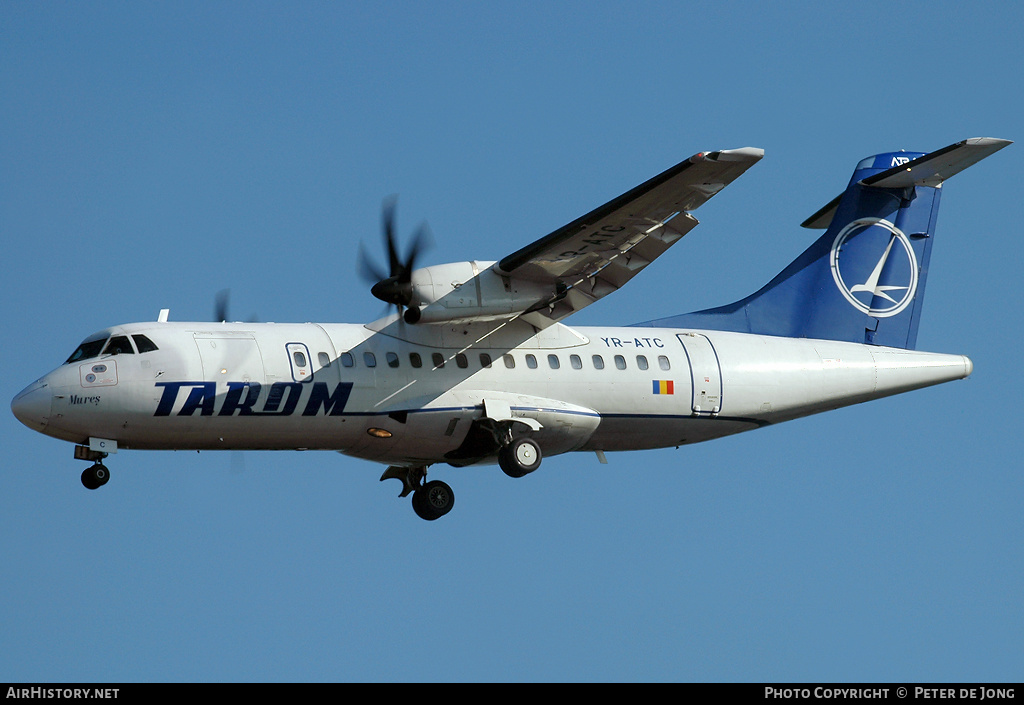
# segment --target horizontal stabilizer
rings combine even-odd
[[[996,138],[972,138],[949,146],[912,161],[904,165],[897,166],[863,180],[864,185],[882,188],[903,188],[922,185],[935,187],[947,179],[1013,142]]]
[[[861,180],[862,185],[878,188],[906,188],[916,186],[926,186],[937,187],[945,180],[1012,143],[1008,140],[993,138],[971,138],[890,168]],[[843,195],[840,194],[802,223],[802,227],[813,229],[824,229],[829,227]]]
[[[825,229],[829,227],[844,193],[841,193],[803,222],[800,226],[811,229]]]

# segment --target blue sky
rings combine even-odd
[[[330,453],[124,452],[109,460],[113,481],[96,493],[82,488],[72,446],[31,432],[7,413],[0,422],[6,461],[0,504],[0,681],[1019,681],[1024,633],[1020,401],[1020,148],[1016,143],[946,184],[918,348],[970,355],[976,367],[970,379],[684,449],[609,455],[609,465],[586,453],[548,458],[539,472],[515,482],[493,467],[435,470],[459,496],[454,512],[433,524],[417,519],[378,465]],[[1012,3],[734,3],[216,3],[6,3],[0,5],[0,224],[7,257],[0,284],[4,399],[58,364],[90,333],[116,323],[153,319],[166,306],[175,320],[210,319],[217,290],[231,288],[231,317],[281,321],[367,322],[383,310],[356,274],[357,244],[378,245],[381,201],[397,193],[402,234],[428,220],[436,243],[423,262],[499,259],[699,150],[764,147],[766,158],[698,212],[702,224],[625,288],[569,322],[623,324],[727,303],[758,289],[817,237],[798,224],[841,191],[860,158],[886,150],[931,151],[971,136],[1022,139],[1020,5]]]

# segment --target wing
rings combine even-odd
[[[721,190],[763,157],[763,149],[742,148],[697,154],[587,214],[501,260],[494,268],[500,275],[550,286],[552,295],[540,300],[523,315],[535,325],[546,327],[621,287],[698,223],[689,213]]]

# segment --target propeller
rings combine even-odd
[[[228,319],[228,305],[230,294],[230,289],[221,289],[215,296],[214,316],[213,319],[216,322],[226,322]]]
[[[416,259],[425,248],[429,247],[431,238],[428,227],[424,224],[415,232],[407,259],[403,261],[398,251],[395,232],[395,200],[391,198],[384,203],[382,217],[382,230],[388,262],[388,270],[384,270],[371,260],[364,248],[360,245],[360,271],[364,279],[372,283],[371,294],[382,301],[397,307],[400,313],[406,308],[403,317],[408,323],[414,323],[419,320],[419,309],[411,306],[414,293],[411,278]]]
[[[213,321],[223,323],[229,321],[229,311],[230,289],[226,288],[219,291],[215,294],[214,311]],[[231,474],[240,474],[246,472],[246,463],[244,451],[236,450],[231,453],[230,468]],[[258,320],[256,316],[251,316],[248,322],[257,322]]]
[[[214,313],[213,321],[217,322],[225,322],[229,321],[229,309],[230,289],[222,289],[215,294]],[[247,320],[247,322],[254,323],[259,321],[258,316],[252,315]]]

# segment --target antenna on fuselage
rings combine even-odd
[[[168,321],[169,313],[169,309],[164,308],[160,310],[158,317],[158,322],[164,323]]]

